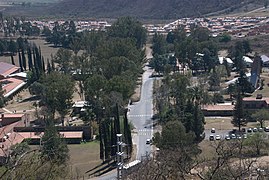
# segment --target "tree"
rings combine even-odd
[[[260,123],[260,127],[263,128],[265,120],[269,120],[269,114],[268,110],[264,109],[261,109],[257,111],[253,114],[252,115],[251,117],[256,120]]]
[[[71,61],[72,53],[71,51],[66,49],[60,48],[57,52],[54,57],[54,62],[58,63],[59,67],[60,67],[60,71],[62,71],[66,74],[69,73],[69,72],[71,68]]]
[[[69,155],[68,153],[69,151],[67,145],[64,141],[62,135],[61,135],[58,133],[56,128],[52,122],[49,122],[49,123],[46,127],[44,134],[42,137],[41,141],[42,143],[41,156],[43,161],[50,161],[53,163],[61,165],[62,164],[66,164],[69,159]]]
[[[124,17],[120,18],[114,23],[112,25],[109,29],[108,32],[108,36],[113,37],[126,38],[130,38],[134,40],[137,48],[142,48],[145,43],[146,43],[146,39],[147,35],[146,34],[146,30],[142,25],[142,23],[138,21],[133,18],[129,17]]]
[[[234,126],[239,128],[239,132],[241,129],[241,127],[246,125],[247,123],[247,121],[245,117],[245,112],[243,106],[243,101],[241,93],[238,90],[237,92],[236,99],[236,103],[234,109],[232,123]]]
[[[164,36],[160,34],[155,33],[152,40],[152,46],[153,56],[160,55],[164,55],[162,54],[166,53],[166,42]]]
[[[5,104],[4,91],[2,88],[2,84],[0,81],[0,108],[4,107]]]
[[[209,82],[208,82],[210,86],[210,90],[214,91],[219,90],[220,86],[220,77],[218,73],[214,72],[210,75],[209,80]]]
[[[260,156],[261,155],[261,151],[266,150],[268,149],[269,145],[268,141],[266,141],[268,140],[264,138],[268,136],[264,133],[262,133],[258,132],[260,133],[255,133],[255,134],[247,138],[246,143],[245,141],[245,145],[249,146],[249,147],[253,148],[254,152],[255,152],[256,156]]]
[[[53,72],[49,74],[42,77],[41,82],[42,84],[45,88],[42,95],[41,99],[44,104],[49,110],[49,114],[54,118],[55,111],[56,111],[60,114],[62,122],[63,127],[64,125],[64,118],[70,109],[72,105],[72,99],[74,91],[74,86],[75,86],[74,82],[69,75],[62,74],[58,72]]]

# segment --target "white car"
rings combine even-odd
[[[220,135],[216,135],[215,138],[217,140],[221,140],[221,139]]]
[[[151,144],[151,139],[147,139],[146,142],[146,144]]]

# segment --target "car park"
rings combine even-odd
[[[214,135],[210,135],[209,138],[210,141],[214,141]]]
[[[220,135],[216,135],[215,139],[217,140],[221,140],[221,139]]]
[[[216,129],[215,131],[215,128],[212,128],[211,131],[211,133],[215,133]]]

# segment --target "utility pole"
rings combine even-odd
[[[123,163],[123,156],[124,154],[123,149],[122,134],[117,134],[117,179],[120,180],[122,179],[122,175]]]

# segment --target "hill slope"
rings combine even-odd
[[[59,15],[63,15],[94,17],[106,17],[113,18],[121,16],[127,16],[127,15],[145,19],[167,19],[183,17],[198,16],[212,12],[219,11],[225,9],[228,11],[232,10],[256,0],[65,0],[50,9],[51,13],[55,13]]]
[[[161,20],[182,18],[183,17],[203,17],[203,15],[215,12],[214,14],[227,14],[233,12],[251,10],[262,6],[265,0],[46,0],[49,1],[59,1],[53,4],[33,5],[28,7],[16,6],[5,8],[5,13],[9,15],[32,17],[65,17],[80,18],[84,17],[91,18],[117,18],[121,16],[133,16],[142,19],[156,19]],[[32,2],[37,0],[28,0]]]

